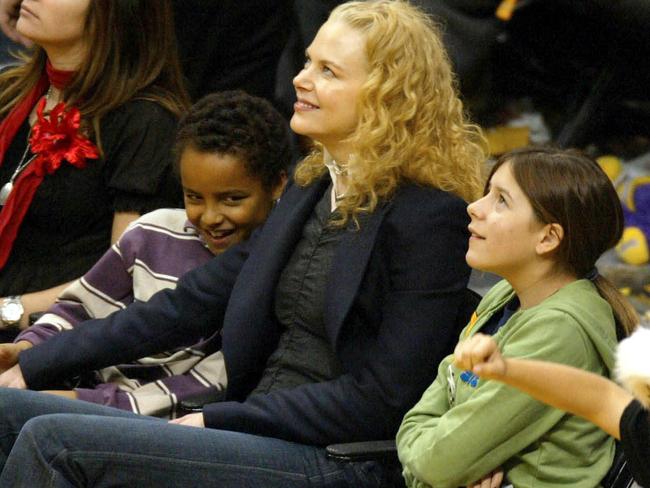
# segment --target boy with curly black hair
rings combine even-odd
[[[175,144],[176,166],[182,183],[185,209],[161,209],[142,216],[134,222],[116,243],[89,272],[66,289],[52,308],[31,327],[20,334],[14,344],[0,345],[17,358],[20,351],[38,344],[89,319],[104,317],[135,302],[147,300],[160,289],[175,287],[179,277],[189,270],[205,263],[231,246],[248,238],[253,230],[265,220],[284,187],[290,155],[289,135],[284,119],[267,101],[238,91],[210,94],[194,104],[180,122]],[[132,411],[136,413],[175,418],[181,401],[209,389],[224,389],[227,381],[223,356],[219,349],[220,337],[213,335],[188,348],[181,348],[126,364],[114,366],[90,373],[72,390],[52,392],[70,397]]]

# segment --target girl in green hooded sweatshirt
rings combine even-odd
[[[475,269],[491,272],[505,278],[487,293],[459,339],[466,340],[478,332],[492,336],[505,356],[551,361],[583,369],[601,375],[610,375],[618,335],[623,336],[634,328],[638,318],[625,300],[597,271],[594,264],[599,256],[618,242],[624,224],[619,199],[609,179],[595,162],[574,152],[543,148],[528,148],[506,154],[497,161],[489,176],[484,196],[468,206],[471,235],[466,260]],[[501,482],[521,488],[595,488],[610,468],[614,453],[614,440],[588,421],[552,408],[505,384],[481,379],[473,371],[457,366],[450,355],[439,365],[437,378],[413,409],[406,414],[397,436],[398,451],[408,487],[420,487],[499,486]]]

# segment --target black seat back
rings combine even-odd
[[[602,480],[601,484],[603,488],[629,488],[633,486],[634,480],[628,466],[621,447],[617,441],[614,459],[611,467],[604,479]]]

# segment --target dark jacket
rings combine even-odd
[[[470,272],[464,260],[468,239],[465,203],[457,197],[435,189],[405,184],[392,199],[361,219],[360,231],[348,231],[338,245],[326,297],[325,324],[329,339],[345,373],[334,380],[261,395],[247,396],[257,383],[281,333],[273,312],[275,285],[301,234],[302,227],[330,182],[327,178],[306,188],[292,187],[287,191],[265,225],[253,238],[181,278],[175,290],[159,292],[148,303],[138,303],[103,320],[93,320],[20,354],[20,364],[27,384],[33,389],[51,388],[61,378],[152,354],[209,335],[222,326],[222,343],[228,371],[228,401],[209,405],[204,408],[206,426],[279,438],[315,445],[393,437],[405,412],[412,406],[435,377],[437,365],[457,340],[456,316]]]

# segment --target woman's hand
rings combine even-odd
[[[201,428],[205,427],[203,413],[195,413],[186,415],[182,417],[175,419],[169,421],[169,423],[173,424],[189,426],[194,427],[201,427]]]
[[[472,484],[467,487],[469,488],[500,488],[504,477],[503,470],[499,468],[481,479]]]
[[[17,343],[8,343],[0,344],[0,372],[4,372],[18,363],[18,356],[20,352],[33,346],[29,341],[20,341]]]
[[[17,364],[12,367],[0,375],[0,387],[4,387],[20,389],[26,389],[26,384],[19,364]]]
[[[490,379],[500,379],[504,377],[507,372],[507,367],[505,359],[502,356],[495,341],[489,336],[479,333],[464,341],[459,342],[454,351],[454,363],[459,369],[470,370],[479,376]]]

